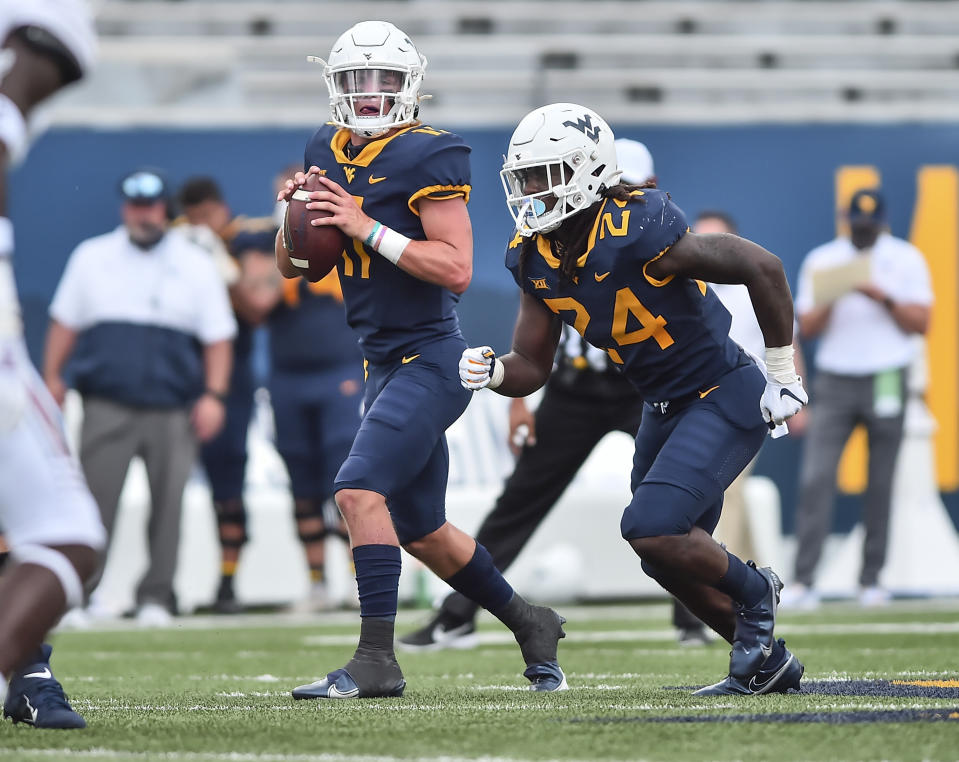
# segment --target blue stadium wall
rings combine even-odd
[[[917,172],[921,166],[959,163],[959,127],[950,125],[812,125],[792,126],[622,128],[617,136],[643,140],[654,154],[659,181],[690,218],[705,208],[725,209],[737,219],[742,233],[781,256],[793,288],[803,254],[835,235],[835,175],[842,165],[872,165],[881,172],[893,234],[908,237],[915,201]],[[117,179],[126,171],[145,164],[165,169],[174,187],[191,175],[208,174],[218,179],[235,214],[268,215],[272,208],[271,178],[283,167],[300,161],[310,129],[114,130],[58,129],[45,134],[13,177],[10,210],[17,236],[16,273],[26,316],[29,347],[35,360],[39,360],[46,323],[46,309],[69,254],[77,242],[118,225]],[[460,130],[472,148],[473,193],[470,203],[475,245],[474,279],[460,306],[460,318],[468,341],[508,349],[517,302],[515,286],[503,265],[503,250],[511,230],[497,171],[510,132],[504,129]],[[766,446],[756,470],[774,477],[782,490],[785,530],[792,530],[799,442],[788,440]],[[857,503],[853,498],[841,499],[835,528],[848,529],[855,522]],[[959,519],[957,492],[944,495],[954,519]]]

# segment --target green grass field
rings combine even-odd
[[[409,685],[404,698],[337,702],[293,702],[288,690],[343,665],[351,654],[359,624],[355,614],[317,615],[313,620],[282,615],[183,618],[174,629],[144,632],[123,624],[106,631],[64,632],[55,637],[54,670],[89,726],[85,731],[40,731],[6,722],[0,726],[0,760],[392,760],[396,759],[577,760],[959,760],[959,601],[900,601],[887,608],[867,611],[843,603],[828,604],[814,614],[781,613],[778,632],[807,666],[802,695],[701,699],[690,696],[690,689],[724,676],[728,647],[723,642],[697,648],[678,648],[668,625],[668,608],[661,604],[557,608],[570,619],[559,655],[570,682],[570,691],[544,696],[527,692],[519,653],[505,629],[491,618],[481,620],[481,646],[474,650],[399,655]],[[398,620],[400,633],[423,621],[425,612],[403,612]]]

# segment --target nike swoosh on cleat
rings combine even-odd
[[[600,282],[604,280],[610,273],[608,270],[605,274],[594,273],[594,277],[597,282]]]
[[[23,676],[26,678],[30,678],[47,679],[52,677],[52,673],[48,667],[46,667],[41,671],[32,673],[28,673]]]
[[[28,720],[29,723],[35,725],[38,715],[38,710],[32,706],[28,697],[24,695],[24,700],[26,704],[28,710],[31,716],[31,720]]]
[[[763,682],[758,682],[755,676],[751,677],[747,687],[754,693],[760,693],[764,687],[768,685],[776,676],[776,672]]]
[[[704,391],[700,391],[699,394],[700,399],[703,399],[713,391],[719,388],[719,385],[716,385]]]
[[[401,359],[402,364],[407,364],[420,357],[420,354],[415,354],[410,356],[405,356]]]
[[[368,179],[369,184],[375,184],[383,181],[387,179],[385,176],[381,177],[376,177],[370,176]]]
[[[334,684],[330,684],[328,690],[328,696],[332,699],[349,699],[358,697],[359,692],[358,688],[345,692],[341,692]]]

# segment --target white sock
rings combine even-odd
[[[2,674],[0,674],[0,705],[2,705],[5,701],[8,689],[8,683],[6,677]]]

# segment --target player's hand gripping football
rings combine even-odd
[[[495,352],[488,346],[470,347],[463,351],[459,364],[459,373],[462,386],[468,390],[475,391],[489,386],[493,379],[496,365]]]

